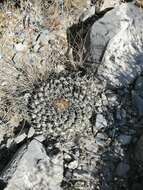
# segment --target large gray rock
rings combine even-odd
[[[90,36],[90,53],[93,60],[92,61],[96,63],[101,63],[98,68],[98,75],[103,77],[103,79],[107,80],[109,84],[116,87],[121,86],[126,86],[132,82],[141,72],[143,69],[143,62],[142,64],[143,54],[142,50],[143,42],[143,28],[141,27],[143,24],[143,11],[134,5],[130,3],[126,4],[123,4],[115,8],[107,13],[92,26]]]
[[[19,159],[17,155],[13,162],[18,164],[15,167],[14,164],[12,164],[8,167],[8,171],[5,171],[5,173],[2,177],[6,179],[7,175],[12,171],[10,170],[14,171],[6,189],[7,190],[27,190],[25,189],[39,190],[46,189],[59,190],[61,189],[60,185],[63,178],[63,164],[62,159],[63,161],[61,154],[57,154],[57,155],[51,158],[49,158],[46,154],[46,152],[42,144],[36,140],[33,140],[28,146],[27,150],[24,151],[20,158]],[[14,166],[15,168],[14,170],[12,169]],[[18,159],[18,163],[17,161],[17,157]]]

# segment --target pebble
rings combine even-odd
[[[79,19],[79,21],[84,22],[87,18],[92,17],[95,13],[95,6],[91,6],[90,9],[88,9],[82,13]]]
[[[26,138],[28,136],[24,133],[20,135],[15,138],[15,143],[19,144],[19,143],[23,142]]]
[[[95,138],[96,142],[98,145],[103,147],[106,146],[107,142],[106,143],[107,137],[107,136],[102,133],[98,133]]]
[[[27,48],[27,46],[21,43],[17,43],[19,44],[15,44],[15,47],[16,51],[21,52],[26,50]]]
[[[24,96],[25,101],[28,103],[30,95],[30,93],[26,93]]]
[[[69,154],[65,153],[64,155],[64,159],[68,162],[71,161],[72,158],[71,157]]]
[[[107,122],[105,118],[102,114],[97,114],[96,119],[96,128],[99,129],[106,128],[107,126]]]
[[[128,164],[124,162],[120,162],[117,167],[116,170],[117,177],[118,176],[123,177],[127,177],[128,171],[129,173],[130,168],[129,164]]]
[[[13,145],[11,144],[14,144],[14,139],[12,138],[8,138],[6,145],[7,148],[9,148]]]
[[[35,139],[39,141],[39,142],[43,142],[45,139],[46,138],[42,135],[39,135],[34,138]]]
[[[78,161],[74,160],[76,161],[74,161],[69,164],[68,163],[68,168],[71,169],[76,169],[78,166]]]
[[[107,138],[108,138],[106,134],[102,133],[98,133],[96,136],[96,138],[102,139],[103,140],[107,140]]]
[[[30,127],[28,134],[27,138],[28,137],[29,138],[33,137],[35,133],[35,129],[32,127]]]
[[[112,93],[113,92],[107,91],[107,94],[106,94],[108,101],[111,106],[117,106],[118,104],[118,100],[117,95]]]
[[[98,150],[98,147],[96,143],[91,141],[87,140],[85,144],[85,146],[87,150],[96,154]]]

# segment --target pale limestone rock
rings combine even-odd
[[[36,140],[34,140],[28,145],[28,149],[21,153],[21,156],[19,156],[20,152],[14,159],[15,161],[11,163],[18,163],[16,167],[14,164],[10,165],[7,172],[5,172],[4,178],[6,179],[7,175],[10,175],[12,171],[11,179],[10,179],[7,187],[6,190],[12,190],[10,189],[17,190],[24,190],[28,189],[37,190],[47,189],[57,190],[61,190],[60,184],[61,184],[63,177],[63,159],[61,154],[59,154],[51,158],[48,157],[42,144]],[[17,162],[17,158],[19,159],[18,162]]]
[[[128,86],[143,70],[143,65],[142,61],[143,55],[142,50],[143,42],[143,38],[142,34],[143,32],[143,28],[140,26],[143,25],[143,11],[136,6],[130,3],[126,4],[123,4],[115,8],[107,13],[93,25],[91,30],[90,37],[90,52],[94,66],[95,65],[99,64],[98,70],[98,74],[102,79],[108,81],[106,82],[115,87],[124,86]]]

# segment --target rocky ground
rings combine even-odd
[[[99,190],[142,190],[143,180],[143,97],[143,27],[143,18],[142,1],[86,1],[75,0],[55,1],[14,1],[0,1],[0,107],[0,190]]]

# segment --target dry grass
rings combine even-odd
[[[59,72],[65,68],[65,67],[70,65],[75,68],[78,64],[82,64],[84,60],[82,56],[83,52],[83,49],[80,49],[79,54],[80,60],[78,60],[78,63],[72,59],[67,58],[64,54],[65,54],[67,48],[66,33],[66,28],[72,23],[74,19],[68,13],[73,14],[73,10],[83,9],[86,5],[86,0],[82,1],[78,0],[68,1],[65,0],[65,4],[63,6],[58,4],[56,0],[53,0],[51,7],[42,3],[48,1],[40,0],[35,0],[32,7],[31,0],[25,1],[21,0],[21,9],[17,9],[13,6],[8,3],[4,5],[4,9],[0,11],[0,80],[0,117],[7,121],[11,126],[16,124],[24,119],[29,120],[27,112],[27,104],[26,100],[25,95],[32,92],[35,84],[42,80],[46,80],[50,71],[53,70]],[[40,23],[40,27],[43,26],[51,29],[55,37],[50,43],[50,44],[44,40],[40,42],[35,42],[34,40],[38,33],[39,35],[40,30],[37,23]],[[26,43],[26,49],[21,52],[15,53],[16,44],[22,43]],[[40,51],[38,52],[32,48],[35,46],[40,46]],[[47,23],[45,25],[45,19],[48,13]],[[35,22],[36,26],[32,24]],[[16,56],[19,55],[18,59]]]

